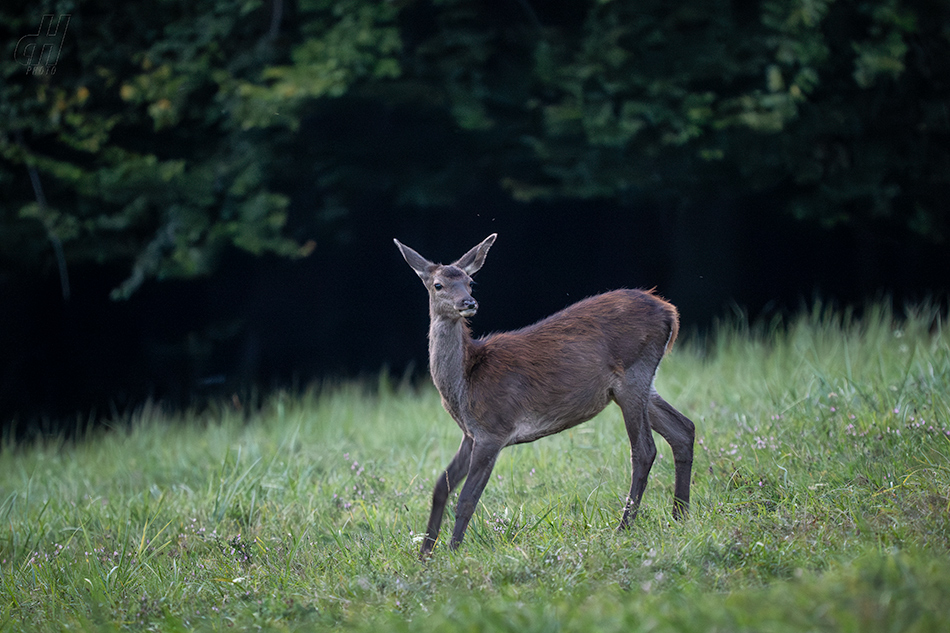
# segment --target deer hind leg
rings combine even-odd
[[[620,407],[622,412],[631,447],[632,476],[630,492],[625,505],[619,529],[627,528],[635,520],[638,510],[656,454],[656,450],[649,424],[648,407],[648,396],[649,386],[637,380],[629,380],[625,387],[614,392],[614,398]]]
[[[434,487],[432,497],[432,508],[425,535],[420,552],[420,558],[424,560],[429,556],[437,540],[443,518],[445,506],[451,492],[468,473],[472,455],[473,439],[465,435],[457,452],[446,469],[439,478]]]
[[[690,499],[690,485],[693,457],[695,430],[694,423],[662,398],[654,391],[650,392],[649,415],[652,428],[666,440],[672,449],[675,465],[675,479],[673,517],[679,519],[688,511]]]

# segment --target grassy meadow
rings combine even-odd
[[[504,450],[460,551],[452,553],[441,542],[426,565],[416,559],[433,481],[457,449],[460,435],[431,384],[403,385],[382,375],[377,384],[345,384],[312,389],[303,395],[273,394],[259,411],[245,412],[228,400],[199,413],[173,414],[148,405],[128,418],[106,420],[77,440],[50,438],[18,445],[8,440],[0,452],[0,630],[72,631],[313,630],[344,631],[565,631],[950,631],[950,336],[942,313],[926,306],[897,314],[880,304],[858,318],[816,310],[790,322],[754,328],[725,324],[706,341],[684,337],[660,367],[657,389],[698,426],[691,515],[681,523],[672,521],[673,458],[663,439],[636,525],[623,533],[615,530],[630,482],[629,448],[619,409],[613,405],[594,420],[560,435]]]

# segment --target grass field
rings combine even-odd
[[[50,439],[2,448],[0,469],[0,627],[4,630],[144,630],[537,631],[950,631],[950,334],[939,311],[923,307],[897,316],[879,305],[858,319],[818,311],[773,327],[724,326],[706,342],[685,338],[661,365],[657,390],[698,425],[692,511],[684,522],[672,522],[672,456],[662,440],[638,521],[630,531],[615,531],[629,483],[629,449],[619,410],[614,405],[585,426],[503,452],[461,549],[453,554],[441,543],[427,565],[416,560],[432,484],[461,439],[431,385],[347,384],[269,398],[261,410],[247,414],[228,401],[199,414],[168,414],[158,404],[100,426],[79,440]]]

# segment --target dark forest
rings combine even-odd
[[[822,306],[859,309],[870,301],[945,301],[950,259],[950,5],[939,0],[610,2],[293,0],[104,2],[7,1],[0,15],[0,426],[53,427],[134,408],[150,398],[176,406],[199,405],[211,398],[250,400],[274,388],[300,388],[317,381],[379,374],[418,376],[425,371],[426,298],[393,246],[392,238],[448,262],[494,231],[500,235],[475,290],[482,307],[472,326],[478,334],[523,326],[583,297],[615,287],[652,287],[679,307],[687,336],[702,336],[723,319],[779,325],[790,313]]]

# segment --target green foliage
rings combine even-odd
[[[283,233],[289,202],[287,194],[272,189],[276,157],[289,137],[277,133],[265,137],[251,128],[282,123],[293,128],[301,98],[340,93],[365,74],[381,78],[399,73],[390,54],[398,49],[398,33],[375,24],[392,19],[393,10],[384,5],[376,10],[351,3],[317,3],[299,8],[306,17],[303,42],[287,51],[273,42],[267,28],[271,8],[260,2],[234,3],[212,0],[188,3],[170,1],[140,4],[118,13],[104,4],[31,3],[29,7],[5,7],[2,14],[6,46],[2,73],[9,86],[0,99],[5,128],[0,140],[0,181],[25,183],[28,170],[35,174],[34,187],[17,186],[2,213],[4,259],[31,261],[41,252],[34,243],[45,237],[62,244],[67,262],[120,259],[131,263],[130,277],[112,292],[115,298],[126,297],[148,277],[188,277],[208,271],[222,248],[230,244],[254,253],[270,251],[293,256],[303,251]],[[43,13],[72,15],[55,73],[31,74],[13,60],[18,34],[34,33]],[[33,240],[22,241],[32,226]],[[292,66],[278,64],[283,55]]]
[[[301,396],[274,395],[258,413],[241,412],[237,397],[200,414],[168,414],[154,404],[72,442],[49,438],[26,445],[6,444],[0,469],[0,628],[7,630],[175,630],[612,631],[931,631],[947,629],[950,604],[950,348],[945,315],[923,305],[898,318],[887,306],[874,306],[860,319],[819,309],[783,325],[724,324],[708,342],[681,340],[658,374],[658,389],[698,423],[692,511],[685,521],[671,520],[673,459],[662,442],[636,526],[620,534],[615,529],[629,479],[629,450],[619,410],[612,407],[586,425],[502,453],[461,550],[451,554],[441,543],[427,565],[415,559],[435,477],[454,453],[459,435],[431,386],[394,385],[385,374],[373,388],[351,384],[314,390]]]
[[[400,76],[400,68],[397,56],[401,48],[400,34],[394,23],[398,11],[392,4],[354,0],[300,2],[299,11],[308,18],[301,28],[300,41],[290,51],[290,63],[263,68],[258,77],[247,80],[222,81],[222,93],[230,100],[238,123],[242,129],[280,125],[296,130],[299,125],[300,108],[307,100],[343,96],[355,82],[365,78],[384,80]]]
[[[857,84],[863,88],[874,86],[880,76],[893,79],[899,78],[905,69],[905,58],[908,50],[907,37],[918,32],[917,15],[898,4],[897,0],[864,9],[871,14],[872,24],[868,31],[868,39],[852,44],[856,54],[854,77]]]
[[[64,263],[119,260],[129,265],[130,276],[114,293],[126,297],[147,277],[190,276],[207,271],[225,246],[293,256],[303,252],[285,229],[290,212],[306,216],[343,211],[369,189],[385,194],[396,204],[451,204],[475,189],[501,183],[517,200],[552,197],[688,196],[714,187],[737,193],[782,187],[789,211],[802,218],[908,228],[941,242],[949,233],[946,205],[950,159],[946,105],[950,91],[950,11],[945,3],[922,0],[711,2],[511,2],[490,8],[468,0],[385,2],[366,0],[132,2],[119,11],[101,1],[45,0],[7,4],[0,11],[3,54],[0,63],[0,183],[4,188],[0,241],[3,266],[35,269],[49,263],[58,244]],[[19,38],[35,32],[43,14],[71,15],[56,69],[24,67]],[[290,209],[301,182],[326,199],[317,209]],[[327,127],[316,135],[300,133],[307,120]]]
[[[589,2],[570,9],[549,4],[536,8],[540,21],[507,19],[505,24],[474,13],[469,2],[440,2],[440,33],[415,50],[425,75],[444,87],[453,114],[461,128],[481,132],[490,152],[512,156],[500,180],[520,200],[554,196],[619,198],[631,191],[642,195],[682,197],[711,187],[745,191],[782,186],[791,194],[787,209],[799,217],[813,217],[829,225],[846,221],[872,226],[906,227],[942,242],[948,231],[944,200],[947,186],[947,122],[935,115],[948,96],[948,8],[943,4],[895,0],[860,3],[836,3],[825,0],[777,0],[760,3]],[[512,140],[520,141],[519,155],[513,156]]]

